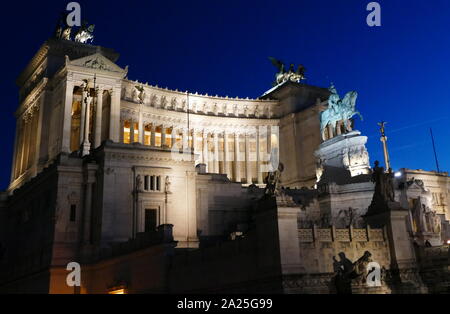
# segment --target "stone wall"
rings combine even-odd
[[[381,267],[389,268],[390,264],[389,250],[386,235],[384,229],[370,229],[369,227],[364,229],[355,229],[351,227],[344,229],[337,229],[333,227],[326,229],[319,229],[314,227],[310,229],[298,229],[298,238],[300,249],[301,272],[308,273],[333,273],[333,256],[337,257],[340,252],[344,252],[347,258],[354,262],[363,255],[365,251],[369,251],[372,255],[372,260],[380,264]]]

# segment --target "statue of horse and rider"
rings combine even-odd
[[[328,100],[328,108],[320,114],[321,127],[321,131],[323,139],[326,140],[325,131],[330,125],[335,135],[337,132],[337,127],[340,127],[340,123],[342,122],[346,132],[352,131],[351,120],[352,116],[358,115],[362,121],[363,118],[359,111],[355,109],[356,105],[356,101],[358,94],[354,91],[348,92],[343,99],[340,99],[336,89],[333,84],[329,89],[331,94]]]

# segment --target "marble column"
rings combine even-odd
[[[204,129],[203,136],[203,148],[202,159],[202,163],[205,164],[206,168],[206,172],[208,172],[208,132],[205,130]]]
[[[165,126],[163,126],[165,125],[161,126],[161,147],[167,147],[166,142],[166,130],[167,130]]]
[[[187,129],[185,128],[183,128],[182,137],[182,141],[183,151],[188,151],[189,149],[189,133]]]
[[[267,166],[267,170],[268,172],[272,172],[276,170],[274,168],[273,165],[273,160],[274,156],[272,156],[272,128],[273,127],[269,126],[267,128],[267,151],[268,155]]]
[[[224,171],[228,178],[231,178],[229,163],[230,158],[229,155],[229,142],[228,135],[227,131],[224,131],[223,135],[224,139],[224,156],[223,160],[224,166]]]
[[[235,161],[234,165],[235,177],[235,181],[237,182],[241,182],[240,160],[239,141],[239,134],[237,133],[234,134],[235,140],[234,138],[235,150],[235,158],[234,156]]]
[[[28,162],[28,168],[32,168],[35,164],[36,158],[36,151],[37,147],[36,145],[38,132],[39,114],[39,107],[36,107],[33,111],[31,123],[31,127],[32,131],[30,137],[30,144]]]
[[[130,144],[134,143],[134,120],[130,120]]]
[[[111,95],[110,118],[110,122],[109,139],[113,141],[114,142],[119,142],[120,122],[120,106],[121,92],[121,88],[122,87],[118,86],[111,91]]]
[[[218,139],[218,135],[216,131],[215,130],[213,134],[214,152],[213,156],[214,160],[213,159],[214,167],[214,173],[220,173],[219,164],[219,148]]]
[[[246,179],[248,184],[251,184],[252,182],[251,166],[250,157],[250,134],[245,134],[245,152],[246,170]]]
[[[256,142],[256,163],[257,179],[257,183],[259,184],[263,184],[263,178],[261,166],[261,151],[260,144],[261,140],[260,133],[260,129],[261,128],[257,127]]]
[[[172,126],[172,131],[171,135],[172,141],[172,147],[176,147],[178,150],[177,143],[177,134],[178,130],[173,127]]]
[[[120,143],[124,143],[124,125],[125,121],[124,120],[120,120],[120,128],[121,132],[119,134],[120,137],[119,138]]]
[[[151,181],[150,183],[151,177],[152,176],[144,176],[145,183],[144,188],[146,184],[147,188],[146,190],[148,191],[152,189],[150,189],[151,185]]]
[[[21,128],[20,135],[19,146],[18,163],[17,161],[18,167],[18,172],[17,177],[21,177],[20,176],[23,172],[23,166],[22,168],[23,163],[24,149],[26,133],[26,121],[25,121],[22,116],[20,119],[21,121]]]
[[[152,123],[151,126],[151,136],[150,145],[151,147],[155,147],[156,145],[156,127],[154,123]]]
[[[79,144],[80,148],[83,144],[84,140],[85,125],[86,125],[85,121],[86,117],[86,105],[85,98],[86,92],[85,94],[84,90],[81,99],[81,109],[80,128]]]
[[[101,86],[97,91],[96,104],[96,112],[95,131],[95,135],[94,148],[96,148],[100,146],[101,142],[102,120],[103,100],[103,94],[104,90]]]
[[[29,118],[30,117],[26,117],[24,123],[25,121],[25,127],[23,140],[22,159],[21,169],[20,173],[23,174],[27,169],[28,160],[29,142],[31,128],[30,126],[31,122]]]
[[[144,144],[144,133],[143,116],[143,106],[141,103],[139,106],[139,112],[138,129],[138,142],[142,144]]]
[[[89,118],[90,116],[90,106],[92,101],[92,97],[88,95],[88,92],[85,93],[87,94],[83,96],[83,102],[85,102],[85,113],[86,111],[85,118],[84,137],[82,152],[82,156],[88,155],[90,152],[91,145],[89,141],[90,120]]]
[[[62,136],[61,151],[65,153],[71,153],[70,148],[71,131],[72,111],[73,97],[74,87],[74,82],[70,81],[66,81],[65,98],[62,121]]]
[[[192,143],[191,152],[195,152],[196,140],[196,130],[194,129],[192,129]]]
[[[17,119],[16,122],[15,137],[14,146],[13,157],[13,161],[11,171],[10,182],[13,182],[16,178],[17,168],[18,150],[19,142],[18,144],[19,136],[20,125],[19,123],[20,119]]]

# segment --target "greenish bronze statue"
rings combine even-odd
[[[358,94],[354,91],[348,92],[343,99],[341,99],[333,83],[329,88],[330,94],[328,101],[328,108],[320,114],[321,129],[322,135],[324,140],[326,140],[325,132],[327,127],[331,126],[334,134],[338,133],[336,130],[338,122],[342,122],[344,126],[346,132],[352,131],[351,122],[351,118],[356,115],[358,115],[362,121],[363,118],[359,111],[355,109],[356,105],[356,101]]]

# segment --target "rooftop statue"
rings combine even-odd
[[[68,26],[67,23],[67,14],[65,13],[61,13],[60,18],[58,21],[55,31],[54,37],[58,39],[69,40],[71,40],[71,37],[72,27]]]
[[[136,100],[141,104],[143,104],[145,100],[146,94],[145,95],[145,90],[143,86],[135,86],[136,92]]]
[[[67,24],[67,13],[62,13],[55,28],[54,37],[58,39],[67,40],[72,40],[71,36],[72,32],[72,27]],[[85,21],[83,21],[82,26],[78,30],[75,35],[74,41],[80,43],[86,44],[88,43],[92,43],[94,37],[93,33],[96,25],[90,25]]]
[[[306,79],[305,76],[305,70],[306,70],[303,65],[299,65],[296,72],[294,64],[290,64],[289,70],[287,71],[285,70],[286,68],[285,64],[281,61],[271,57],[269,57],[273,65],[277,68],[278,72],[276,74],[276,79],[273,85],[276,86],[287,81],[290,81],[300,83],[301,81]]]
[[[75,36],[75,42],[84,43],[90,43],[93,41],[94,37],[93,33],[95,28],[95,25],[89,25],[88,27],[88,23],[85,21],[84,21],[82,26],[79,29]]]
[[[332,84],[329,89],[331,94],[328,100],[328,108],[320,114],[321,129],[322,135],[324,140],[326,140],[325,131],[328,126],[332,126],[331,127],[335,135],[337,133],[337,127],[341,127],[337,123],[342,123],[346,132],[352,131],[351,120],[352,116],[358,115],[362,121],[363,119],[362,115],[355,109],[356,105],[356,101],[358,94],[354,91],[348,92],[343,99],[341,99],[333,83]]]

